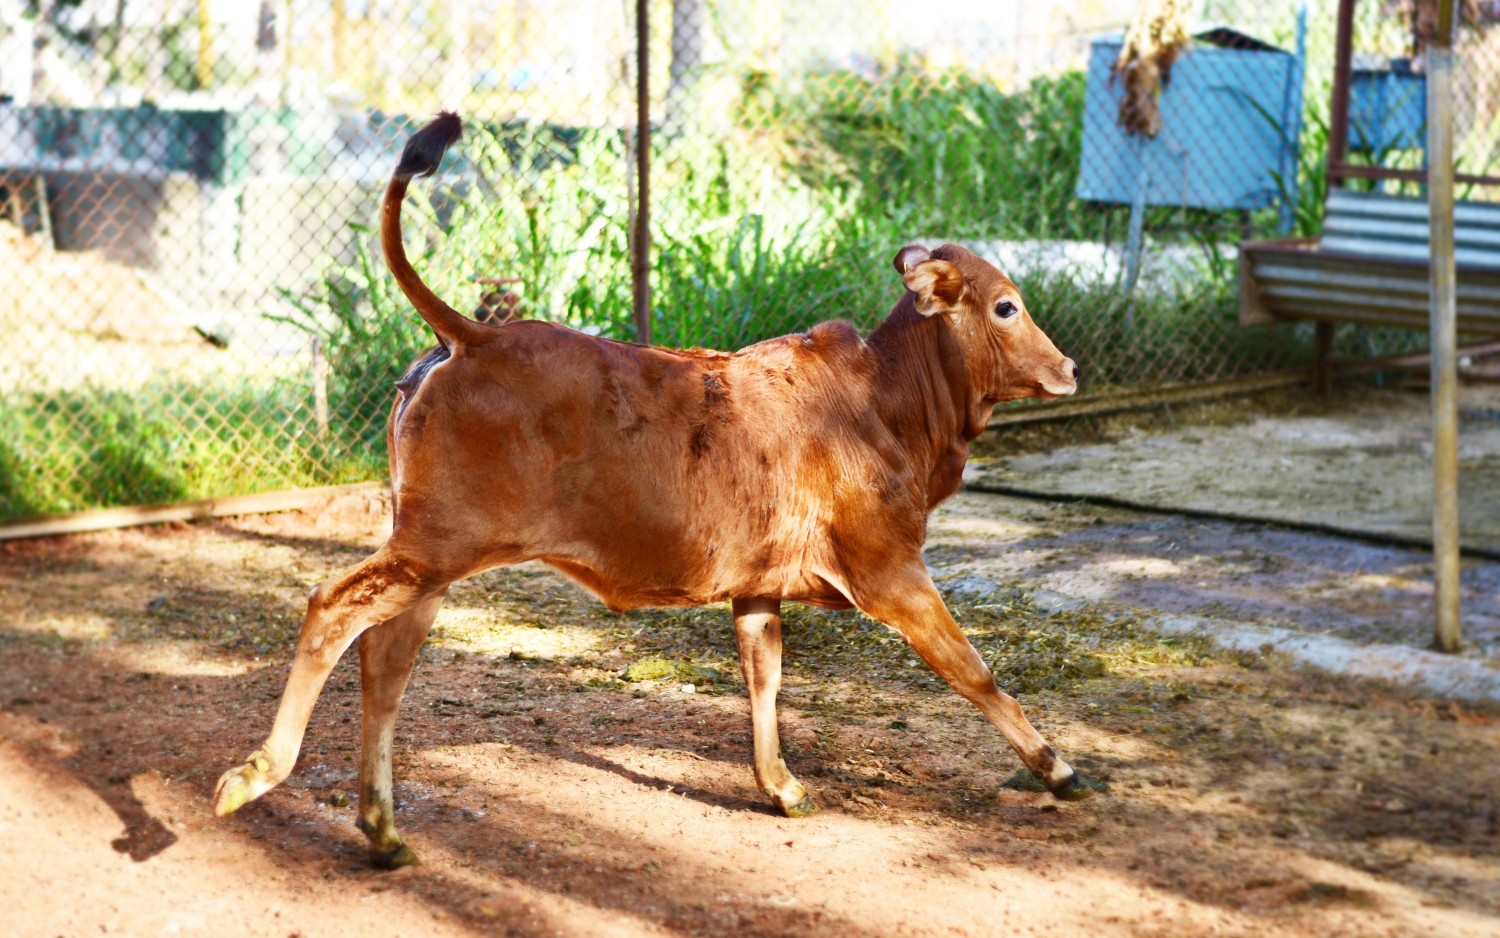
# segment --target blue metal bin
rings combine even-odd
[[[1171,80],[1159,97],[1163,128],[1155,139],[1129,134],[1116,121],[1124,83],[1110,80],[1122,41],[1116,37],[1092,43],[1087,82],[1078,197],[1085,200],[1123,204],[1167,205],[1220,210],[1265,208],[1275,203],[1282,189],[1275,178],[1294,179],[1301,108],[1301,61],[1293,54],[1257,43],[1260,49],[1193,47],[1172,67]]]
[[[1425,76],[1412,70],[1410,59],[1392,59],[1388,66],[1380,68],[1356,68],[1351,71],[1348,145],[1353,150],[1367,151],[1377,155],[1393,150],[1425,148],[1426,93]]]

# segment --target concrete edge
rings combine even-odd
[[[1500,703],[1500,661],[1455,657],[1409,646],[1363,645],[1332,636],[1304,633],[1281,628],[1217,621],[1193,616],[1159,615],[1142,618],[1143,625],[1162,633],[1180,635],[1200,635],[1227,649],[1245,651],[1271,650],[1286,653],[1299,663],[1336,674],[1387,681],[1439,697]]]
[[[1115,607],[1139,615],[1142,625],[1161,634],[1200,636],[1229,651],[1283,652],[1298,663],[1338,675],[1385,681],[1418,693],[1449,699],[1500,703],[1500,660],[1457,657],[1408,646],[1379,644],[1363,645],[1334,636],[1185,615],[1156,613],[1137,608]],[[1081,611],[1097,605],[1092,602],[1043,588],[1030,591],[1033,607],[1046,613]],[[997,589],[999,585],[980,575],[934,569],[935,579],[949,591],[972,593]]]

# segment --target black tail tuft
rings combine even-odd
[[[408,180],[413,178],[430,176],[436,172],[447,149],[462,136],[462,120],[454,113],[444,111],[413,135],[407,142],[395,173],[397,177]]]

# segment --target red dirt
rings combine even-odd
[[[1276,659],[1232,659],[1123,632],[1087,616],[1033,616],[1020,595],[955,608],[973,635],[1039,649],[1062,631],[1096,637],[1106,674],[1042,680],[1020,698],[1060,753],[1111,785],[1110,792],[1076,805],[1001,786],[1020,764],[988,725],[916,667],[901,646],[853,617],[798,611],[788,615],[788,683],[781,714],[789,762],[825,810],[799,822],[773,815],[751,779],[747,703],[733,676],[691,695],[672,685],[621,685],[612,675],[631,661],[660,654],[733,670],[727,611],[613,615],[540,567],[490,573],[457,586],[415,674],[398,730],[398,821],[424,865],[388,874],[368,868],[351,807],[329,805],[352,790],[358,721],[357,669],[351,655],[325,689],[293,781],[225,820],[208,809],[213,782],[266,734],[307,587],[378,544],[384,518],[360,500],[323,511],[11,544],[0,556],[0,820],[12,857],[0,893],[9,935],[117,934],[382,935],[718,934],[815,935],[1500,935],[1500,815],[1493,784],[1500,734],[1494,715],[1286,669]],[[1040,662],[1035,675],[1071,675],[1061,664]],[[811,645],[835,627],[842,641]]]

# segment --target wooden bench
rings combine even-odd
[[[1239,260],[1241,324],[1254,325],[1300,320],[1318,321],[1319,385],[1326,385],[1334,322],[1424,330],[1429,329],[1428,208],[1424,199],[1336,189],[1328,194],[1323,237],[1312,239],[1281,239],[1242,243]],[[1455,206],[1458,332],[1469,335],[1500,335],[1500,204],[1459,201]]]
[[[26,203],[29,197],[36,219],[36,229],[49,249],[55,244],[45,178],[39,173],[29,173],[12,170],[0,169],[0,192],[5,193],[4,212],[21,232],[26,232],[28,215]]]

